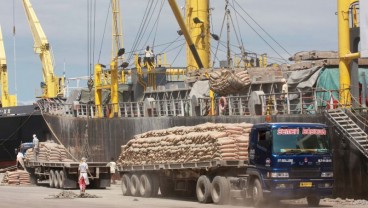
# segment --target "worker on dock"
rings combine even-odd
[[[106,165],[109,167],[110,167],[111,181],[112,184],[116,184],[116,172],[117,166],[115,161],[113,157],[111,157],[111,161]]]
[[[88,164],[86,162],[87,159],[84,157],[82,157],[79,166],[78,170],[79,174],[79,183],[81,195],[85,193],[86,186],[89,185],[88,172]]]
[[[37,134],[33,134],[33,144],[34,160],[36,161],[38,160],[39,148],[39,140],[36,135]]]
[[[17,158],[17,167],[19,170],[19,164],[23,169],[24,171],[25,169],[24,162],[23,158],[24,160],[24,156],[23,153],[19,150],[18,149]]]

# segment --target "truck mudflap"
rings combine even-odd
[[[308,180],[298,179],[265,179],[264,181],[266,185],[266,189],[264,189],[264,195],[268,197],[278,198],[283,199],[303,198],[309,196],[317,196],[320,198],[324,198],[330,196],[332,196],[334,179],[317,179],[313,180],[313,179]]]

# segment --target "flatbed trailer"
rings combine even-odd
[[[78,188],[78,172],[79,162],[58,162],[36,161],[25,161],[25,166],[27,170],[30,174],[31,182],[33,184],[37,184],[41,180],[49,180],[49,186],[53,188],[67,189]],[[110,179],[111,179],[110,168],[106,166],[108,163],[100,162],[89,162],[88,166],[90,174],[89,175],[90,186],[94,188],[104,188],[109,187],[111,182]]]
[[[157,195],[159,189],[162,196],[197,196],[199,202],[206,203],[213,202],[217,204],[227,204],[231,198],[242,198],[250,194],[249,183],[253,177],[247,173],[256,168],[245,160],[234,160],[230,161],[216,160],[208,161],[181,163],[174,163],[143,165],[119,166],[119,170],[122,180],[122,189],[123,195],[127,195],[147,197],[153,197]],[[209,188],[210,183],[213,188]]]

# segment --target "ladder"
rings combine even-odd
[[[368,137],[366,133],[345,113],[342,109],[331,109],[327,111],[327,116],[328,118],[344,135],[364,156],[368,158]]]

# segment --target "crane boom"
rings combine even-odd
[[[34,49],[35,53],[39,55],[42,65],[43,75],[43,79],[44,83],[40,84],[43,89],[42,98],[54,98],[60,96],[64,96],[63,90],[64,80],[63,78],[56,77],[54,74],[53,59],[52,54],[50,49],[50,45],[44,32],[34,10],[29,0],[23,0],[23,4],[29,25],[33,36],[34,42]]]
[[[17,105],[17,100],[16,95],[9,95],[8,86],[8,78],[7,67],[5,50],[4,46],[2,33],[1,26],[0,27],[0,65],[1,69],[0,73],[1,87],[1,101],[2,107],[6,107],[15,106]]]

